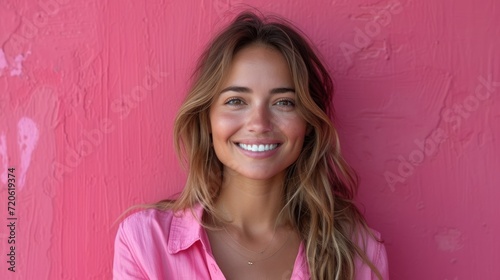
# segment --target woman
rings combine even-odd
[[[331,105],[333,88],[331,78],[303,35],[282,19],[260,17],[250,12],[243,12],[211,42],[199,61],[195,74],[195,81],[179,111],[174,128],[177,151],[187,164],[188,174],[186,185],[181,195],[175,200],[162,201],[125,219],[120,225],[115,242],[114,279],[388,279],[386,253],[377,233],[369,229],[362,215],[352,201],[357,187],[356,176],[341,156],[338,136],[329,117],[333,112]]]

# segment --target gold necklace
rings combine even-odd
[[[277,254],[288,242],[290,238],[291,232],[289,232],[285,241],[279,248],[270,255],[260,259],[256,259],[250,258],[246,255],[240,252],[232,246],[227,243],[229,247],[231,247],[236,253],[245,258],[248,265],[251,266],[255,264],[256,262],[260,262],[262,261],[270,258]],[[262,254],[270,247],[275,235],[276,231],[277,230],[274,231],[273,236],[273,237],[269,243],[265,248],[264,250],[257,252],[254,251],[247,248],[241,244],[230,235],[225,226],[223,226],[226,232],[229,236],[232,241],[244,249],[255,254]]]
[[[238,242],[228,231],[226,226],[223,226],[224,229],[226,234],[231,238],[231,240],[242,248],[249,252],[256,254],[262,254],[269,248],[271,244],[274,240],[276,232],[276,225],[273,232],[272,238],[266,245],[262,250],[258,251],[254,251],[249,249],[245,246]]]
[[[234,243],[246,250],[246,251],[259,255],[263,254],[271,245],[275,237],[277,224],[276,220],[274,227],[273,235],[271,241],[261,250],[257,252],[249,249],[241,244],[235,239],[233,237],[228,231],[226,226],[222,225],[226,233]],[[289,231],[286,241],[274,252],[270,255],[262,259],[254,260],[249,260],[248,256],[247,256],[243,254],[233,247],[234,246],[229,245],[233,250],[241,256],[247,259],[247,264],[251,266],[252,265],[257,262],[259,262],[270,258],[276,254],[287,244],[291,234]],[[225,208],[223,203],[221,207],[226,213]]]

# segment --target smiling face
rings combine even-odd
[[[271,47],[258,44],[253,44],[238,51],[234,57],[227,75],[224,79],[221,91],[215,98],[210,110],[210,123],[214,149],[217,156],[224,166],[224,176],[238,176],[255,180],[266,180],[278,178],[283,178],[285,170],[297,159],[301,151],[306,131],[306,122],[300,115],[295,105],[297,97],[294,91],[294,83],[286,61],[282,54]]]

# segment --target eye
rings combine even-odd
[[[278,100],[275,104],[279,106],[288,107],[293,107],[295,106],[295,102],[293,100],[287,99],[282,99]]]
[[[245,104],[243,100],[239,98],[236,98],[232,97],[234,98],[230,98],[224,102],[225,105],[240,106]]]

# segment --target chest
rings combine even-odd
[[[298,256],[300,244],[300,239],[296,234],[292,234],[285,240],[273,244],[263,252],[256,252],[248,250],[235,241],[224,237],[225,232],[209,232],[208,236],[212,253],[225,278],[229,280],[236,279],[291,279]]]

